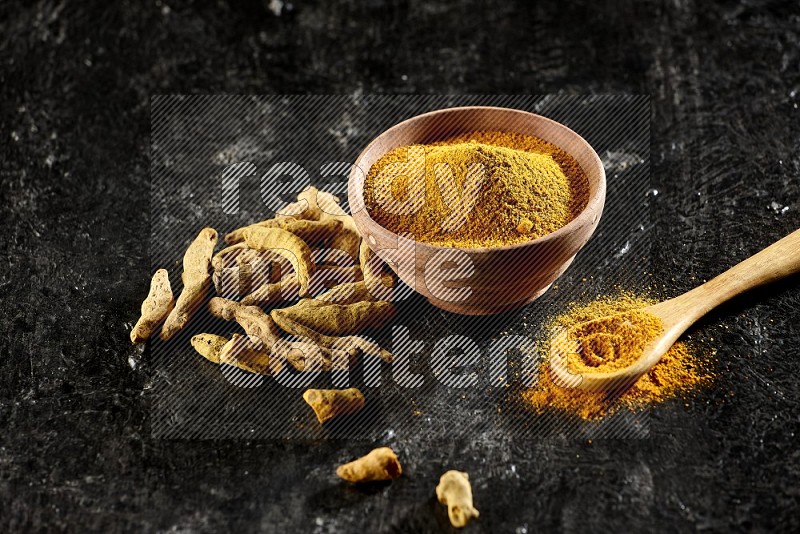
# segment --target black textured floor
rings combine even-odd
[[[157,440],[150,437],[147,364],[126,339],[148,276],[150,94],[189,92],[274,93],[643,93],[652,95],[652,171],[655,196],[654,284],[670,293],[686,290],[800,226],[800,11],[795,2],[614,2],[492,3],[392,2],[291,4],[276,2],[209,3],[64,1],[6,2],[0,5],[1,244],[8,256],[0,271],[3,308],[0,319],[0,530],[207,531],[446,531],[446,520],[433,498],[433,484],[443,468],[458,462],[472,474],[481,516],[470,531],[527,533],[536,530],[799,530],[800,470],[797,346],[800,342],[800,286],[796,277],[729,303],[704,321],[693,334],[716,349],[718,378],[714,387],[691,400],[654,408],[649,439],[596,441],[483,439],[422,442],[405,450],[411,476],[369,493],[338,485],[329,467],[363,450],[363,444],[329,441],[315,443]]]

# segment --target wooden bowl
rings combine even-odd
[[[541,296],[569,266],[595,230],[603,210],[606,188],[605,172],[599,157],[586,141],[564,125],[538,115],[513,109],[490,107],[460,107],[434,111],[411,118],[392,127],[373,140],[359,155],[349,177],[348,198],[356,226],[363,237],[378,256],[389,264],[402,281],[424,296],[435,306],[456,313],[478,315],[498,313],[523,306]],[[365,208],[363,191],[366,176],[373,164],[386,153],[398,147],[416,144],[424,144],[475,131],[507,131],[535,136],[557,145],[575,158],[587,175],[589,183],[589,199],[586,207],[574,220],[552,233],[524,243],[492,248],[451,248],[414,241],[397,235],[374,221]]]

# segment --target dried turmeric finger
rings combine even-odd
[[[341,231],[342,225],[341,221],[333,219],[314,221],[304,220],[295,220],[280,224],[282,228],[296,235],[311,246],[324,246],[329,242]]]
[[[321,209],[320,220],[331,217],[345,214],[340,205],[340,199],[334,195],[325,191],[319,191],[316,187],[310,186],[303,193],[308,198],[312,198],[312,201]]]
[[[380,264],[378,257],[369,246],[366,239],[360,243],[359,258],[359,263],[365,280],[374,280],[378,279],[381,273]]]
[[[343,251],[356,262],[358,258],[358,254],[361,238],[357,231],[355,224],[349,215],[342,219],[344,224],[340,233],[330,242],[329,247],[333,249],[337,249]]]
[[[322,347],[314,343],[297,341],[293,342],[282,339],[278,328],[270,316],[256,306],[246,306],[236,301],[215,297],[210,300],[208,307],[210,313],[215,316],[224,320],[235,321],[243,328],[248,335],[261,341],[266,351],[278,360],[285,360],[299,371],[328,371],[332,369],[347,369],[356,354],[354,348],[349,351],[332,348]]]
[[[310,186],[301,193],[298,198],[306,201],[318,215],[316,219],[321,221],[338,220],[342,222],[342,227],[330,242],[329,247],[343,251],[353,260],[358,260],[359,246],[361,239],[352,217],[346,213],[340,205],[338,197],[323,191],[319,191],[316,187]]]
[[[289,217],[301,220],[319,220],[319,212],[316,206],[312,207],[304,200],[299,200],[288,204],[276,212],[276,218]]]
[[[320,220],[321,213],[319,205],[317,203],[317,190],[314,186],[309,186],[299,193],[296,202],[288,205],[278,211],[278,215],[284,216],[289,215],[298,219],[313,220]]]
[[[395,309],[393,303],[382,301],[366,301],[343,305],[330,303],[314,299],[303,299],[295,305],[281,309],[272,310],[271,314],[273,320],[280,321],[286,319],[296,322],[324,334],[337,335],[357,334],[369,329],[378,329],[384,326],[394,317]]]
[[[343,390],[309,389],[303,394],[303,398],[309,405],[315,413],[319,422],[323,423],[331,419],[342,415],[355,413],[362,409],[365,403],[365,399],[362,393],[356,387]]]
[[[241,304],[236,301],[219,297],[213,297],[208,304],[208,310],[210,314],[221,319],[229,321],[233,321],[233,313],[236,306]]]
[[[326,303],[333,303],[343,305],[366,301],[376,301],[367,286],[366,280],[360,280],[362,281],[345,283],[335,286],[321,295],[315,297],[316,300]]]
[[[336,471],[337,476],[351,483],[357,483],[392,480],[398,478],[402,475],[402,468],[396,455],[392,449],[388,447],[381,447],[373,450],[366,455],[356,460],[338,467]]]
[[[244,297],[240,303],[250,306],[267,306],[282,302],[298,300],[300,287],[296,275],[293,273],[285,276],[279,282],[264,284],[259,287]]]
[[[168,340],[186,325],[191,317],[207,294],[211,279],[209,271],[212,254],[218,238],[217,232],[212,228],[204,228],[188,248],[183,259],[183,271],[182,275],[183,289],[174,307],[166,319],[161,334],[162,340]]]
[[[322,217],[317,200],[318,189],[312,185],[305,188],[297,194],[297,202],[306,202],[308,205],[308,209],[304,212],[314,216],[307,217],[310,220],[314,220],[319,221]]]
[[[282,340],[274,346],[275,356],[286,361],[296,370],[302,372],[325,372],[333,370],[348,370],[355,358],[354,352],[321,346],[313,342],[297,341],[291,342]]]
[[[390,364],[393,359],[391,352],[382,348],[376,343],[368,339],[358,336],[353,335],[340,337],[328,336],[298,323],[282,315],[278,314],[273,319],[278,326],[286,332],[294,336],[308,339],[320,346],[325,348],[341,350],[354,355],[359,352],[369,356],[380,358]]]
[[[359,262],[367,288],[376,300],[391,300],[392,291],[391,290],[397,286],[397,281],[396,274],[388,268],[385,262],[379,257],[374,252],[369,246],[366,239],[361,241],[359,256]]]
[[[212,272],[212,280],[215,292],[218,296],[226,298],[232,298],[241,294],[239,267],[226,267]]]
[[[272,228],[279,228],[282,220],[290,221],[291,220],[297,220],[293,217],[284,217],[282,218],[273,218],[265,220],[242,227],[236,229],[226,234],[223,240],[229,245],[233,245],[244,241],[244,231],[249,228],[255,227]]]
[[[334,219],[320,221],[312,220],[303,220],[290,217],[279,218],[261,222],[234,230],[225,236],[226,243],[233,245],[244,241],[244,234],[247,229],[258,228],[280,228],[296,235],[302,239],[311,246],[314,245],[324,246],[329,242],[338,234],[342,227],[342,222]]]
[[[321,294],[341,284],[355,282],[362,280],[362,276],[360,268],[357,264],[348,267],[324,265],[318,267],[312,280],[313,294]]]
[[[130,337],[133,343],[143,342],[150,338],[157,326],[164,320],[174,307],[175,303],[169,280],[167,269],[158,269],[152,278],[148,295],[141,305],[141,315],[131,332]]]
[[[470,520],[479,516],[478,510],[473,507],[473,499],[471,486],[469,481],[469,477],[467,473],[454,470],[449,470],[441,476],[440,481],[436,488],[436,494],[440,503],[447,506],[449,519],[452,525],[457,528],[461,528],[467,525]]]
[[[222,348],[229,340],[225,337],[207,333],[202,333],[192,337],[191,344],[194,349],[205,358],[214,363],[219,363],[220,361],[219,353]]]
[[[278,359],[273,358],[258,338],[234,334],[230,340],[219,350],[219,363],[235,366],[245,371],[257,374],[270,375],[278,374],[282,369],[282,364]]]
[[[319,266],[345,267],[358,266],[358,262],[353,260],[353,258],[347,253],[341,250],[334,248],[312,248],[312,258],[316,265]]]
[[[254,264],[248,261],[243,261],[238,263],[239,295],[248,294],[253,288],[261,285],[270,282],[270,264],[263,266],[259,263],[255,264],[258,268],[254,267]]]
[[[247,247],[246,242],[241,242],[226,248],[219,252],[212,258],[213,276],[212,276],[217,293],[224,295],[245,295],[263,284],[278,281],[282,270],[288,270],[290,263],[282,256],[274,253],[254,250]]]
[[[242,295],[249,294],[264,285],[281,281],[283,273],[291,272],[291,265],[283,256],[276,254],[263,252],[259,252],[259,256],[246,258],[242,258],[237,262],[239,270],[240,284],[243,290]]]
[[[261,285],[244,297],[241,302],[247,305],[267,306],[282,302],[294,301],[299,299],[299,284],[294,274],[288,274],[278,282],[270,283]],[[318,266],[309,285],[309,294],[313,297],[326,292],[332,287],[336,287],[346,281],[360,278],[360,270],[359,266],[346,267]]]
[[[273,346],[280,340],[279,330],[269,315],[256,306],[247,306],[235,301],[216,297],[209,300],[208,309],[211,314],[225,320],[234,320],[243,328],[248,335],[259,339],[264,345],[268,351],[272,351]]]
[[[259,252],[259,256],[253,257],[243,258],[237,262],[240,267],[251,267],[254,275],[252,283],[254,287],[261,284],[278,282],[287,273],[291,272],[293,268],[291,264],[284,255],[272,252]]]
[[[311,250],[303,240],[291,233],[279,228],[250,228],[245,231],[245,241],[249,247],[258,250],[274,252],[286,258],[291,264],[295,271],[300,287],[300,297],[308,296],[308,288],[311,276],[315,270],[315,266],[311,258]]]
[[[338,234],[331,240],[329,247],[335,249],[342,250],[351,258],[355,261],[358,261],[361,238],[354,221],[336,201],[324,201],[320,206],[322,211],[321,216],[321,220],[326,220],[332,218],[342,221],[342,227]],[[320,200],[324,199],[327,193],[321,192],[319,194]]]
[[[226,267],[231,267],[235,265],[235,260],[240,254],[255,253],[255,251],[250,251],[245,242],[239,242],[223,249],[216,253],[212,258],[211,262],[213,270],[220,270]]]
[[[252,293],[261,287],[272,283],[272,272],[275,272],[274,263],[267,261],[256,261],[254,262],[242,262],[238,265],[233,267],[226,267],[212,272],[212,279],[217,295],[226,298],[235,298]]]

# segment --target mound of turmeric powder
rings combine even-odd
[[[524,402],[539,414],[548,409],[561,410],[587,420],[598,419],[624,408],[635,410],[685,394],[711,381],[712,375],[684,341],[678,341],[655,366],[628,389],[612,397],[605,392],[591,392],[558,386],[551,376],[549,363],[545,359],[540,366],[538,384],[522,393]],[[646,343],[661,332],[662,325],[659,319],[639,310],[656,302],[649,299],[626,294],[613,297],[601,298],[584,305],[575,305],[549,323],[549,330],[553,333],[565,329],[583,344],[582,358],[568,358],[568,367],[573,374],[583,371],[609,372],[626,366],[638,357]],[[542,346],[543,352],[550,348]]]
[[[384,227],[398,234],[411,234],[415,240],[442,246],[468,248],[501,246],[520,243],[546,235],[569,223],[584,209],[588,201],[588,178],[574,158],[556,146],[536,137],[506,132],[475,132],[432,144],[401,147],[387,153],[372,166],[365,180],[364,194],[365,204],[371,217]]]

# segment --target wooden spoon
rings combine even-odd
[[[642,310],[660,318],[663,324],[663,332],[646,345],[641,356],[629,366],[609,373],[587,372],[575,374],[569,372],[566,365],[568,353],[576,353],[578,342],[569,338],[567,331],[561,332],[551,340],[550,367],[557,385],[591,391],[617,392],[630,386],[642,375],[650,370],[690,326],[707,313],[722,303],[748,290],[785,277],[800,271],[800,229],[787,236],[704,284],[675,298],[647,307]]]

